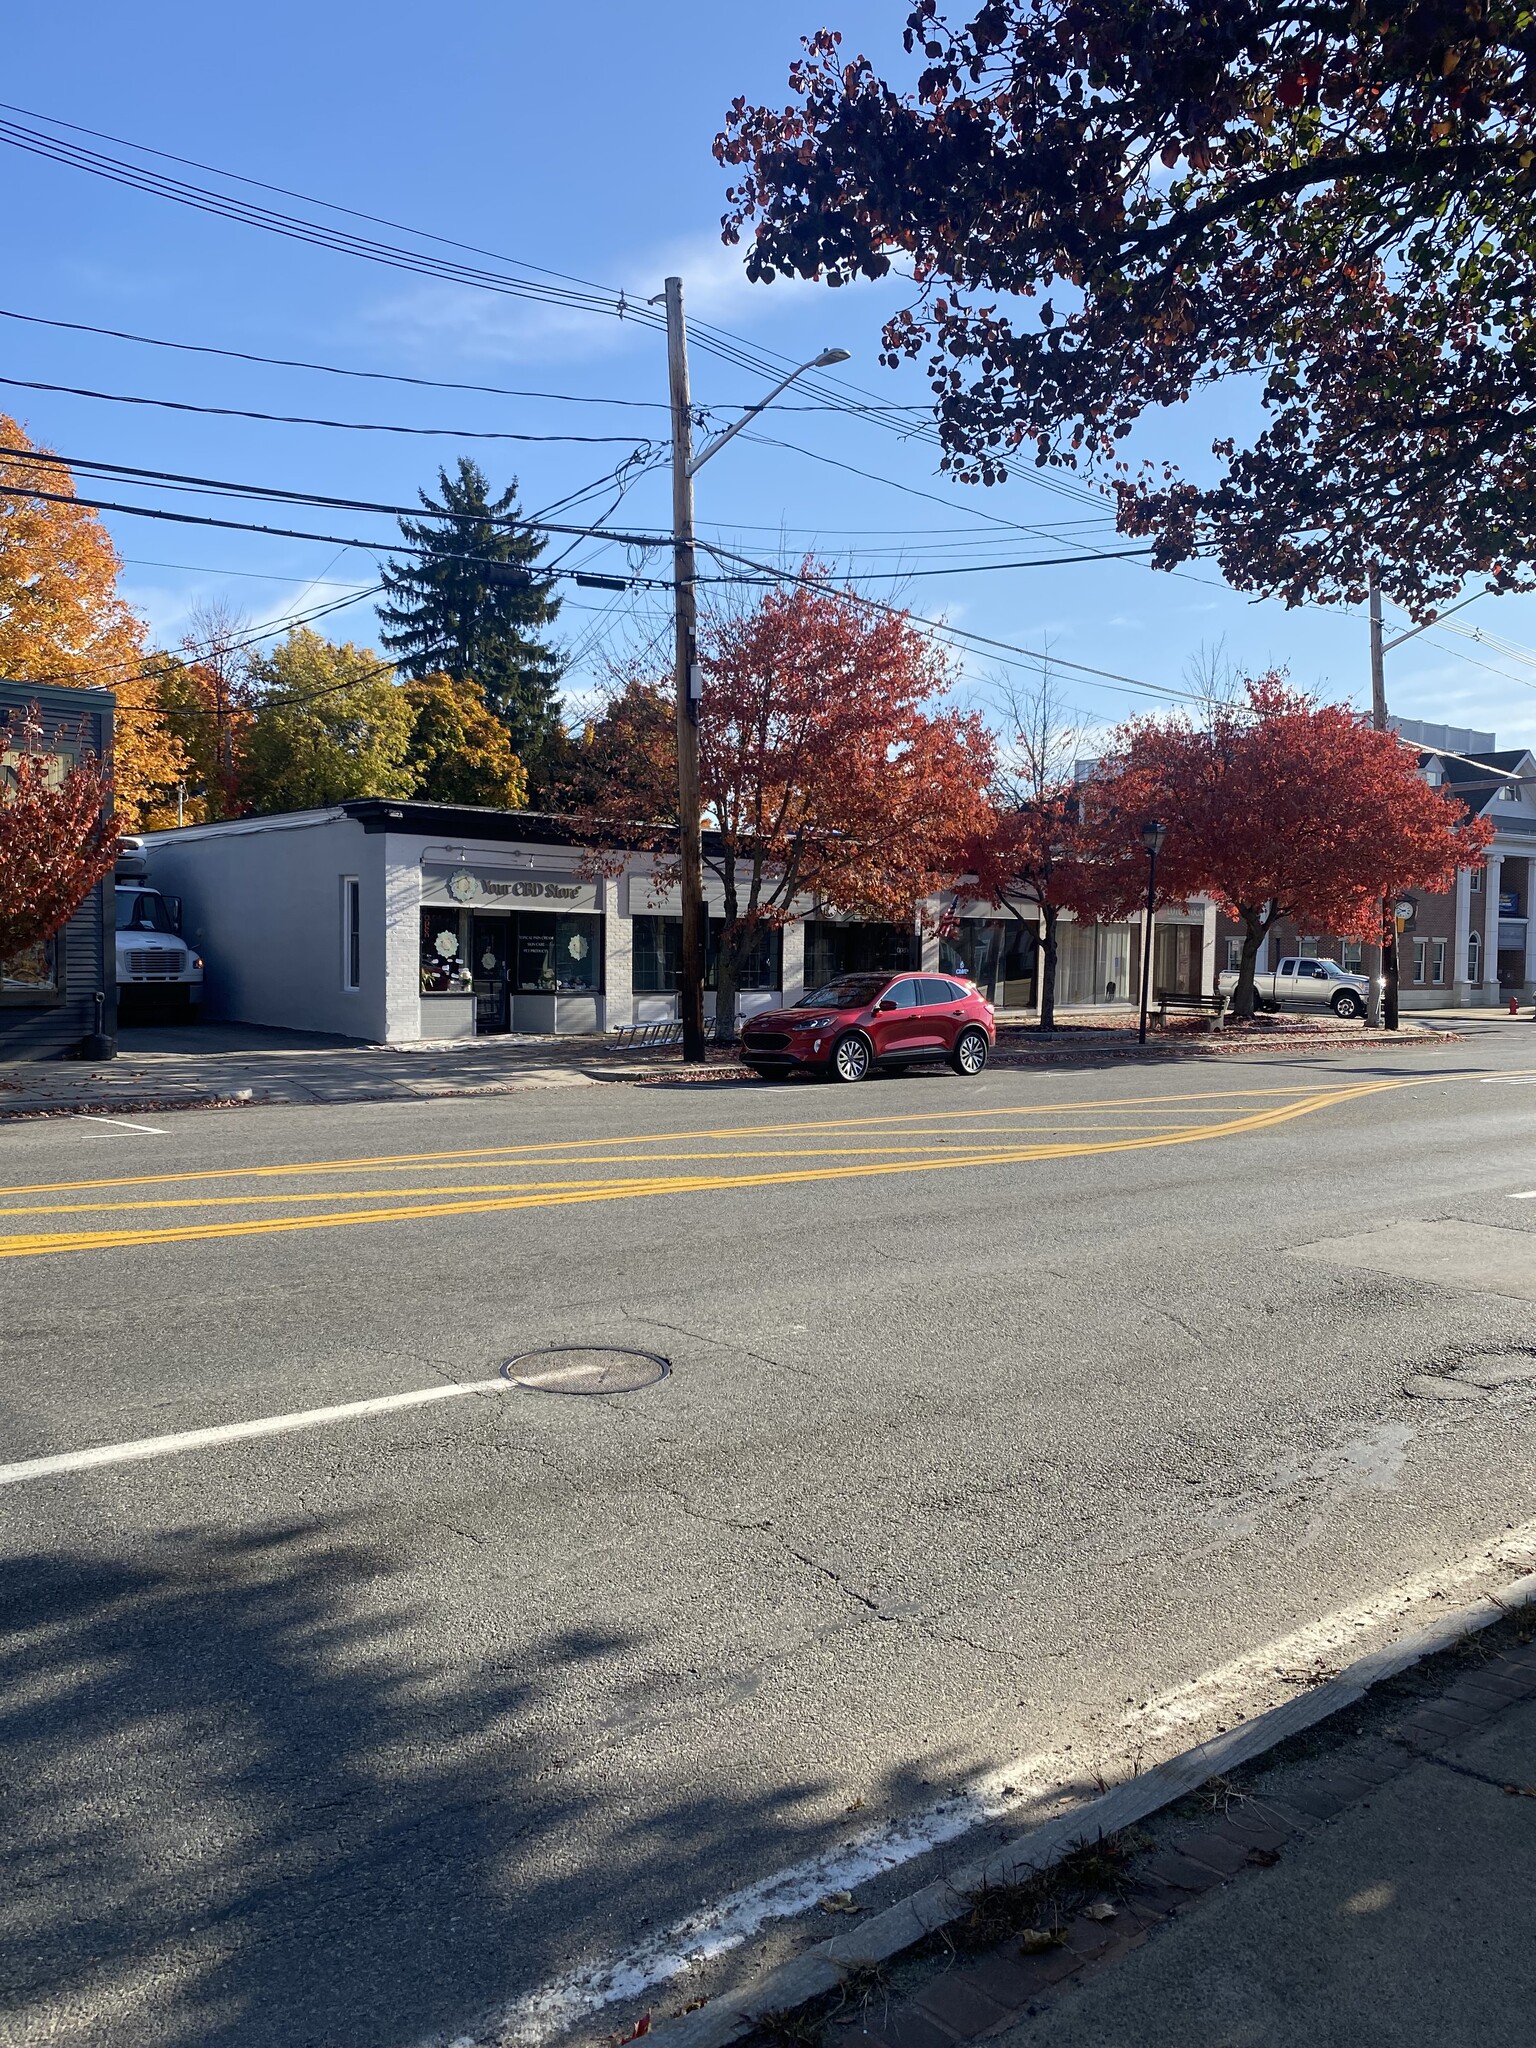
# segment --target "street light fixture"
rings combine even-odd
[[[1148,878],[1140,996],[1139,1043],[1145,1046],[1148,1034],[1148,1013],[1152,964],[1157,859],[1166,838],[1166,827],[1159,821],[1149,821],[1141,827],[1140,840],[1148,856]]]
[[[699,750],[701,683],[697,654],[697,610],[693,486],[696,472],[803,374],[849,360],[849,351],[831,347],[794,369],[770,393],[694,454],[692,446],[692,413],[681,278],[668,277],[663,296],[666,312],[672,435],[676,715],[679,805],[679,856],[682,923],[680,1002],[684,1063],[701,1065],[706,1057],[703,1017],[706,917],[703,888]]]

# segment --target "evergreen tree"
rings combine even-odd
[[[516,522],[516,482],[492,501],[486,477],[472,460],[461,456],[455,477],[439,469],[440,501],[418,492],[428,519],[400,519],[402,536],[417,551],[405,560],[389,560],[382,573],[389,601],[379,606],[382,640],[405,674],[418,681],[438,674],[477,684],[508,731],[512,749],[538,779],[542,760],[559,749],[561,737],[556,686],[560,671],[558,655],[537,636],[556,616],[560,600],[551,597],[552,579],[539,577],[535,565],[547,542]]]

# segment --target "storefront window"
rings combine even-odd
[[[941,938],[939,965],[945,971],[963,974],[973,981],[989,1001],[1002,1008],[1028,1008],[1034,1003],[1038,952],[1037,926],[1010,917],[960,920],[952,937]]]
[[[1200,992],[1203,960],[1203,929],[1198,926],[1167,924],[1156,928],[1153,990],[1195,995]]]
[[[920,965],[915,934],[911,929],[895,924],[809,920],[805,927],[805,987],[814,989],[851,973],[896,971]]]
[[[681,918],[667,916],[637,916],[632,919],[632,986],[636,993],[675,993],[681,980]],[[739,969],[738,989],[747,992],[782,988],[782,931],[761,926]],[[723,918],[709,920],[705,986],[712,990],[718,986],[718,951],[725,927]]]
[[[523,913],[516,916],[515,987],[522,992],[595,992],[602,986],[602,918],[580,914]]]
[[[26,994],[51,995],[57,991],[58,947],[57,938],[48,938],[0,962],[0,988],[20,996]]]
[[[470,994],[472,986],[471,974],[465,960],[465,915],[456,909],[426,908],[421,911],[420,984],[422,994]]]
[[[1056,999],[1062,1005],[1136,1001],[1139,995],[1139,928],[1127,924],[1087,925],[1063,923],[1058,929],[1058,963]]]

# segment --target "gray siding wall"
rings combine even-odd
[[[383,841],[340,813],[319,813],[291,820],[250,822],[147,835],[150,876],[155,886],[183,898],[183,930],[206,962],[202,1014],[209,1019],[319,1032],[374,1043],[385,1037],[384,883]],[[362,987],[354,993],[343,988],[343,878],[358,877],[362,894]]]
[[[57,1057],[75,1051],[84,1037],[95,1030],[95,995],[99,990],[106,997],[102,1028],[111,1035],[116,1029],[115,964],[112,951],[111,877],[93,891],[58,935],[58,996],[35,997],[14,991],[0,991],[0,1060]],[[0,682],[0,713],[24,712],[35,701],[41,711],[45,744],[61,733],[72,750],[82,737],[87,748],[99,754],[111,752],[113,700],[108,692]]]

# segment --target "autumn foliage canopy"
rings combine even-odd
[[[1467,817],[1450,794],[1430,788],[1418,773],[1416,752],[1345,706],[1316,702],[1271,673],[1248,683],[1241,701],[1214,706],[1202,725],[1180,718],[1134,720],[1120,728],[1100,765],[1097,797],[1105,816],[1120,822],[1121,851],[1106,869],[1122,878],[1109,892],[1123,912],[1135,908],[1146,873],[1135,842],[1140,823],[1155,817],[1168,827],[1157,876],[1163,901],[1213,894],[1245,929],[1245,969],[1237,1006],[1242,1009],[1259,944],[1274,923],[1285,918],[1304,931],[1375,940],[1381,933],[1382,903],[1406,889],[1446,890],[1460,867],[1477,864],[1493,830],[1485,819]]]
[[[913,277],[911,301],[886,327],[887,358],[925,361],[949,467],[990,483],[1023,462],[1095,469],[1118,486],[1121,529],[1151,535],[1161,565],[1212,552],[1232,584],[1302,598],[1358,598],[1373,560],[1388,591],[1421,612],[1477,572],[1528,585],[1536,575],[1529,420],[1536,397],[1536,126],[1530,14],[1521,0],[1357,0],[1349,7],[1300,8],[1282,0],[966,0],[909,0],[902,52],[880,70],[826,29],[808,37],[784,107],[734,103],[715,150],[732,175],[726,239],[749,237],[748,276]],[[1119,467],[1129,433],[1234,373],[1255,396],[1208,481]]]

